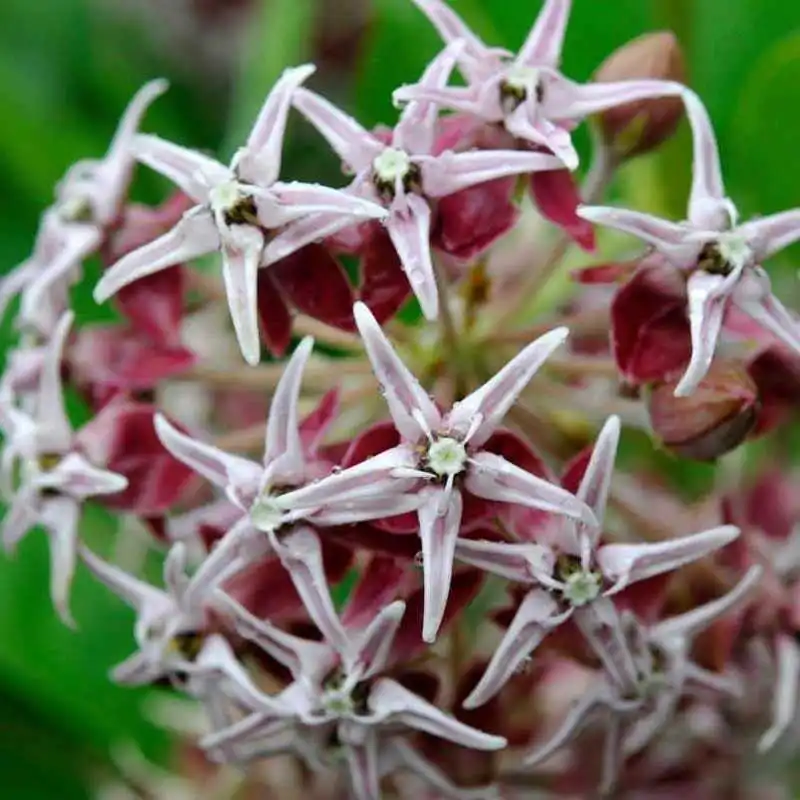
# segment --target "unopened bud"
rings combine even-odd
[[[757,387],[743,366],[737,362],[715,361],[704,379],[692,395],[685,397],[674,397],[677,380],[660,384],[649,392],[647,401],[652,430],[666,448],[681,456],[698,460],[712,460],[735,448],[744,440],[755,424],[759,408]]]
[[[629,158],[655,149],[673,134],[685,110],[680,97],[672,96],[634,101],[605,111],[598,115],[600,130],[606,142],[618,157]],[[596,72],[594,79],[599,82],[607,82],[640,79],[664,80],[685,83],[685,66],[682,50],[674,34],[667,32],[658,32],[640,36],[619,48],[602,63]]]

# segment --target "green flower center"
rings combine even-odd
[[[465,469],[467,458],[467,454],[465,446],[457,440],[449,437],[443,437],[430,444],[427,454],[427,465],[435,474],[441,477],[447,477],[457,475]]]

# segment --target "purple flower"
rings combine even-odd
[[[472,749],[495,750],[503,748],[507,741],[459,722],[384,674],[391,660],[393,642],[401,624],[406,604],[398,600],[383,608],[365,628],[346,628],[339,623],[337,641],[308,641],[286,633],[267,622],[260,621],[224,594],[217,603],[232,616],[238,632],[258,645],[291,672],[293,682],[276,696],[265,696],[253,704],[243,719],[206,737],[201,744],[222,758],[235,761],[289,751],[301,756],[313,767],[325,767],[335,756],[345,762],[355,798],[373,800],[380,796],[380,777],[398,766],[411,770],[440,790],[451,790],[450,796],[458,796],[457,789],[402,739],[407,731],[422,731]],[[318,619],[312,609],[308,609],[314,621],[327,627],[329,619]]]
[[[551,543],[511,543],[461,539],[456,545],[456,558],[515,582],[531,586],[479,683],[464,703],[469,709],[481,705],[496,694],[550,631],[572,617],[608,671],[620,686],[635,681],[636,671],[624,640],[619,617],[611,598],[629,584],[675,569],[723,546],[737,537],[739,530],[733,526],[723,526],[692,535],[655,543],[629,544],[601,544],[602,523],[618,444],[620,425],[618,417],[610,417],[600,433],[577,492],[577,498],[586,503],[593,512],[597,522],[588,524],[564,520]]]
[[[122,257],[104,274],[95,289],[95,300],[102,302],[127,284],[181,262],[219,251],[222,255],[223,276],[231,317],[242,353],[247,363],[258,363],[260,356],[257,308],[257,271],[265,263],[266,233],[319,211],[334,216],[334,225],[312,231],[312,240],[360,219],[381,218],[386,214],[380,207],[344,192],[313,184],[277,181],[281,163],[281,149],[293,92],[315,69],[309,64],[285,71],[267,98],[245,146],[236,153],[230,166],[152,135],[136,136],[132,150],[137,159],[174,181],[197,205],[189,209],[171,231]],[[310,241],[306,230],[302,239],[285,231],[282,238],[285,256]]]
[[[501,123],[514,136],[551,151],[571,170],[578,166],[578,156],[572,144],[569,131],[579,122],[591,114],[640,99],[679,95],[683,87],[671,81],[637,80],[580,85],[569,80],[558,70],[571,0],[547,0],[519,53],[515,57],[503,49],[487,47],[443,0],[412,0],[426,15],[447,44],[462,40],[464,45],[458,56],[458,65],[467,80],[467,87],[403,86],[394,92],[394,101],[401,103],[418,100],[427,100],[447,108],[472,114],[488,122]]]
[[[72,313],[63,314],[42,357],[37,391],[30,396],[31,413],[14,406],[12,397],[7,394],[0,399],[0,425],[6,438],[0,459],[0,487],[9,505],[2,523],[2,539],[6,550],[11,551],[34,525],[42,525],[47,531],[51,556],[51,596],[55,607],[64,622],[73,624],[68,605],[68,595],[75,567],[80,513],[83,501],[95,495],[116,493],[127,487],[127,480],[122,476],[93,465],[82,453],[80,438],[73,431],[65,411],[60,370],[64,346],[72,321]]]
[[[517,503],[593,522],[594,518],[586,504],[566,491],[532,474],[482,447],[496,430],[508,410],[547,357],[563,342],[569,332],[564,328],[556,329],[535,340],[485,384],[454,405],[448,413],[442,413],[395,352],[368,308],[362,303],[355,304],[354,315],[367,352],[401,441],[399,446],[288,495],[285,500],[301,507],[313,508],[336,498],[340,507],[367,510],[381,497],[387,517],[413,508],[418,512],[423,561],[425,604],[423,639],[434,641],[445,609],[452,575],[453,557],[462,521],[463,492],[491,501]]]
[[[98,249],[108,227],[116,218],[128,187],[134,163],[130,148],[138,127],[149,105],[167,89],[166,81],[156,80],[148,83],[139,90],[125,111],[105,157],[99,160],[83,160],[73,165],[56,188],[56,201],[42,216],[33,253],[31,257],[11,271],[0,283],[0,316],[4,312],[9,301],[18,294],[23,293],[19,322],[46,336],[51,333],[68,304],[67,292],[83,260]]]
[[[713,358],[727,308],[731,302],[793,350],[800,352],[800,325],[771,292],[770,281],[760,263],[800,239],[800,208],[739,224],[736,207],[725,194],[715,136],[706,110],[698,97],[687,89],[685,102],[694,137],[693,177],[686,220],[681,222],[668,221],[644,213],[608,207],[584,206],[577,211],[583,218],[636,236],[654,247],[688,276],[688,309],[692,340],[692,359],[675,391],[676,397],[693,393],[707,372]]]
[[[544,154],[503,150],[456,153],[449,151],[431,156],[436,133],[437,107],[426,99],[408,103],[388,143],[365,129],[322,97],[304,89],[298,89],[292,102],[323,135],[355,176],[351,189],[386,206],[389,212],[385,225],[412,288],[426,317],[434,320],[438,313],[438,293],[430,254],[431,204],[432,200],[493,179],[537,171],[558,169],[561,165],[558,159]],[[443,90],[465,42],[457,41],[449,45],[426,69],[419,86],[434,92]]]

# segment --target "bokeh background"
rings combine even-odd
[[[435,33],[409,0],[1,0],[0,5],[0,270],[7,271],[30,253],[40,211],[51,201],[53,185],[72,161],[103,152],[129,96],[147,79],[166,75],[173,88],[152,107],[145,128],[186,144],[228,157],[250,124],[272,82],[284,67],[313,59],[320,67],[312,83],[370,125],[394,121],[390,90],[417,77],[439,45]],[[74,612],[80,629],[70,632],[56,620],[47,598],[47,557],[42,536],[30,536],[12,560],[0,555],[0,795],[15,800],[96,798],[120,765],[119,749],[132,740],[156,763],[170,762],[170,737],[152,718],[149,693],[116,688],[107,679],[108,668],[130,651],[132,614],[117,599],[80,573],[75,585]],[[788,0],[575,0],[563,63],[567,75],[585,80],[613,49],[645,31],[670,29],[678,36],[686,55],[690,84],[705,98],[718,133],[729,192],[744,215],[772,213],[799,204],[797,156],[800,133],[800,7]],[[683,212],[689,178],[690,142],[686,128],[657,153],[633,161],[621,172],[612,190],[612,199],[678,218]],[[541,4],[539,0],[454,0],[453,5],[485,39],[515,49],[522,41]],[[312,132],[296,123],[288,139],[284,172],[289,177],[337,181],[337,164]],[[797,247],[770,268],[782,296],[797,309]],[[676,480],[695,492],[708,476],[708,468],[673,467]],[[84,523],[92,539],[114,537],[113,521],[93,512]],[[158,200],[163,186],[152,176],[141,175],[134,190],[141,199]],[[75,291],[83,319],[107,314],[92,305],[88,280]],[[14,335],[8,319],[1,328],[3,351]]]

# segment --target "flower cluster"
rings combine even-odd
[[[749,797],[748,759],[777,743],[793,721],[800,678],[796,477],[771,470],[748,487],[721,485],[701,506],[685,507],[647,467],[614,475],[622,426],[648,429],[663,446],[691,459],[712,460],[785,421],[800,394],[800,323],[772,293],[763,261],[800,238],[800,209],[742,223],[724,189],[714,133],[701,99],[682,83],[678,45],[665,33],[635,41],[608,60],[591,83],[574,83],[559,70],[570,0],[547,0],[518,54],[482,42],[443,0],[412,0],[440,34],[444,46],[417,81],[394,92],[401,113],[394,128],[371,131],[311,89],[312,64],[287,69],[271,89],[249,135],[229,164],[140,130],[146,109],[167,87],[155,80],[134,96],[104,157],[71,166],[42,218],[33,254],[0,283],[2,309],[19,295],[18,340],[0,380],[1,485],[8,504],[1,535],[7,550],[38,525],[50,540],[53,605],[70,625],[70,582],[79,563],[135,610],[135,652],[111,673],[124,684],[168,683],[204,708],[199,746],[210,765],[239,765],[254,788],[281,797],[527,797],[544,788],[566,796]],[[693,133],[692,189],[683,222],[597,204],[619,164],[664,142],[685,112]],[[165,550],[162,589],[99,555],[80,533],[83,503],[103,504],[127,520],[123,536],[143,535]],[[645,244],[630,260],[579,269],[573,298],[532,323],[529,312],[571,242],[592,251],[596,224],[632,234]],[[350,181],[342,189],[282,179],[281,153],[289,115],[305,117],[341,160]],[[124,322],[97,326],[74,320],[69,291],[92,256],[104,265],[93,295],[99,303],[112,298]],[[136,162],[162,173],[177,189],[157,208],[127,199]],[[570,133],[590,116],[594,134],[593,162],[582,188],[572,178],[580,160]],[[65,384],[89,407],[89,421],[75,431],[66,413]]]

